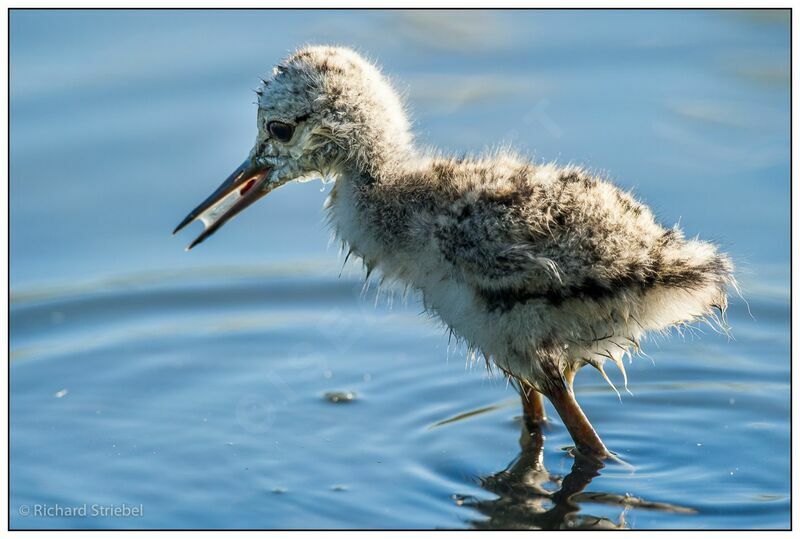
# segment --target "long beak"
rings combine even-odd
[[[227,221],[247,207],[268,193],[271,189],[267,182],[271,168],[256,165],[249,157],[204,201],[187,215],[185,219],[174,229],[173,234],[178,232],[192,222],[200,218],[206,229],[186,248],[189,250],[209,237]]]

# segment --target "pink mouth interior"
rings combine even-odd
[[[243,196],[255,185],[256,181],[255,179],[250,179],[239,191],[240,196]]]

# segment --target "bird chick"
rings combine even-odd
[[[735,286],[732,262],[709,242],[685,238],[679,228],[662,228],[648,208],[609,182],[578,167],[537,164],[506,151],[480,157],[452,158],[416,149],[401,99],[376,66],[349,48],[311,45],[289,56],[258,89],[257,137],[247,159],[212,195],[187,216],[175,231],[200,218],[206,227],[190,248],[208,237],[233,216],[274,189],[288,182],[322,176],[336,179],[326,206],[334,233],[368,269],[420,292],[426,309],[437,316],[459,338],[518,383],[527,422],[543,421],[542,394],[550,400],[582,454],[601,459],[610,454],[575,400],[572,384],[577,369],[588,364],[598,369],[607,381],[603,365],[610,360],[624,372],[623,355],[638,350],[643,335],[708,318],[723,328],[728,286]]]

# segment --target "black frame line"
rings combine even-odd
[[[793,412],[791,404],[793,400],[793,337],[791,330],[793,319],[792,285],[793,267],[792,201],[793,189],[793,91],[793,28],[793,7],[752,7],[744,8],[722,7],[694,7],[688,8],[666,7],[634,7],[614,8],[592,7],[460,7],[429,7],[419,8],[399,6],[395,7],[286,7],[240,7],[195,8],[187,7],[113,7],[109,8],[83,7],[68,8],[58,7],[7,7],[7,104],[7,152],[8,160],[6,168],[7,224],[7,319],[6,330],[9,337],[6,348],[7,358],[10,354],[10,318],[11,314],[10,295],[10,209],[11,205],[10,190],[11,156],[10,148],[11,126],[10,106],[11,102],[11,11],[251,11],[788,11],[790,44],[789,59],[789,165],[790,169],[789,202],[790,219],[789,230],[789,247],[790,281],[789,288],[790,308],[789,321],[790,325],[789,364],[790,379],[789,408],[790,432],[790,527],[785,529],[713,528],[682,528],[681,531],[780,532],[793,531],[794,501],[792,495],[794,475],[793,448]],[[10,429],[10,360],[7,364],[7,459],[8,531],[40,533],[44,531],[87,532],[126,532],[157,531],[174,532],[225,531],[241,532],[250,531],[291,532],[318,531],[381,532],[404,531],[414,532],[449,531],[453,530],[428,530],[413,528],[245,528],[138,528],[124,529],[102,528],[61,528],[21,529],[11,528]],[[665,532],[677,531],[673,529],[659,529],[637,528],[631,531]]]

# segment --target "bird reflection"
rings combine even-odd
[[[517,458],[503,471],[480,479],[481,486],[499,498],[487,500],[470,497],[456,499],[459,505],[473,508],[489,518],[469,522],[475,529],[538,529],[549,530],[622,529],[628,527],[625,518],[627,510],[631,507],[681,513],[695,513],[693,509],[662,503],[647,502],[629,495],[617,495],[608,493],[584,491],[604,466],[601,462],[577,455],[570,473],[563,477],[551,474],[544,465],[544,438],[540,424],[529,424],[523,426],[520,442],[521,451]],[[619,506],[620,514],[616,520],[580,512],[580,503],[589,503]]]

